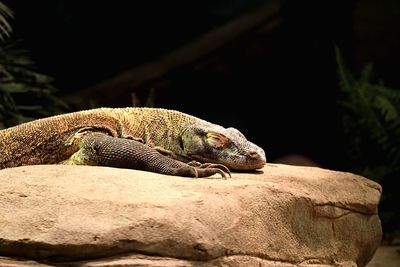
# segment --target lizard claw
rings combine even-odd
[[[230,176],[229,177],[231,177],[231,174],[229,169],[225,166],[221,164],[205,163],[201,164],[197,165],[199,166],[194,167],[197,171],[198,178],[199,177],[203,177],[210,176],[217,173],[221,175],[224,179],[225,178],[227,177],[226,174]]]
[[[199,162],[194,160],[187,163],[187,164],[192,167],[200,167],[202,164]]]
[[[229,169],[229,168],[222,164],[205,163],[200,165],[200,168],[215,168],[219,169],[223,172],[228,174],[231,179],[231,173]]]
[[[187,163],[188,165],[192,167],[198,172],[203,172],[203,175],[209,176],[216,173],[220,174],[221,176],[225,178],[227,173],[231,178],[231,174],[230,171],[226,166],[221,164],[207,163],[201,163],[197,161],[193,160],[193,161]],[[206,175],[206,173],[211,173],[213,174]],[[204,176],[197,176],[200,177],[206,177]],[[205,173],[204,170],[207,169],[207,170]]]

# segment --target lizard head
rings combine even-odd
[[[244,135],[241,132],[234,128],[224,128],[217,125],[206,126],[192,126],[186,129],[183,134],[182,137],[181,147],[185,156],[200,162],[206,162],[222,164],[232,170],[253,170],[261,168],[266,164],[266,158],[264,150],[246,139]]]

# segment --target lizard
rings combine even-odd
[[[158,108],[143,108],[129,107],[127,108],[98,108],[68,113],[40,119],[14,126],[0,131],[0,169],[25,165],[49,164],[94,165],[136,169],[171,175],[190,177],[207,177],[219,173],[222,177],[231,176],[230,170],[237,171],[248,171],[262,168],[266,163],[266,158],[264,150],[246,139],[240,131],[234,128],[225,128],[180,111]]]

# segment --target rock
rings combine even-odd
[[[381,245],[377,250],[372,259],[367,265],[367,267],[396,267],[400,266],[400,246],[396,245]]]
[[[371,258],[379,245],[382,233],[377,208],[382,188],[375,182],[354,174],[327,170],[314,167],[302,167],[274,164],[268,164],[260,173],[234,173],[232,179],[196,179],[168,176],[141,171],[103,167],[54,165],[17,167],[0,171],[0,243],[0,266],[53,266],[54,262],[63,262],[63,266],[275,266],[365,266]],[[20,257],[30,259],[25,262]]]

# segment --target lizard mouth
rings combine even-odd
[[[220,157],[216,159],[214,158],[205,157],[198,155],[192,155],[193,159],[203,163],[215,163],[224,165],[231,170],[242,171],[249,171],[263,168],[267,161],[266,160],[265,154],[256,153],[252,153],[251,157],[241,156],[237,156],[234,158],[228,158]]]
[[[247,171],[259,169],[263,168],[266,163],[266,160],[260,159],[258,160],[252,161],[248,161],[235,163],[231,163],[226,165],[229,169],[233,170],[242,171]]]

